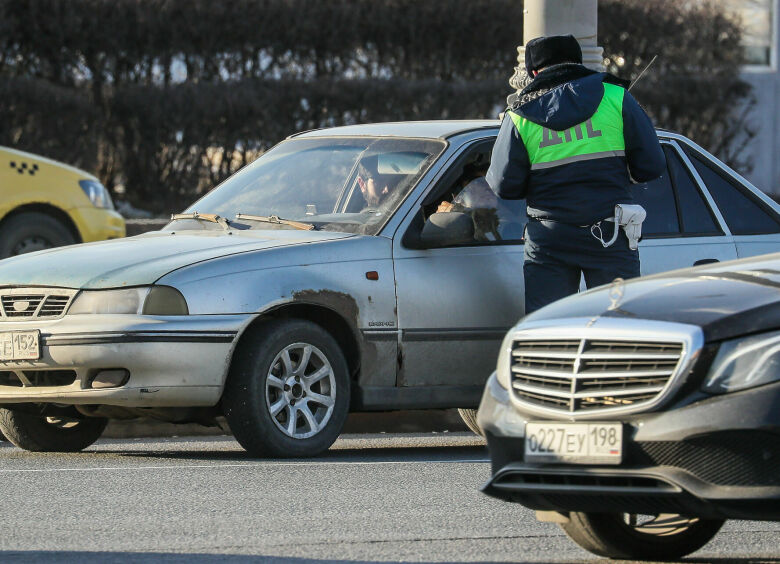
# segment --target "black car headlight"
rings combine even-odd
[[[711,393],[726,393],[754,387],[780,380],[780,332],[771,332],[723,342],[711,366],[707,377],[702,387],[703,391]]]
[[[119,289],[83,291],[78,294],[68,311],[68,315],[89,314],[133,314],[156,315],[188,315],[188,307],[185,299],[179,291],[169,286],[158,285]]]

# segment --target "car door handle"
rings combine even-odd
[[[708,264],[716,263],[720,262],[718,259],[710,258],[706,259],[700,259],[693,263],[693,266],[698,266]]]

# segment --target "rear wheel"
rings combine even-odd
[[[25,450],[39,452],[77,452],[93,444],[101,435],[107,424],[108,420],[104,418],[80,418],[60,416],[46,416],[0,408],[0,430],[11,443]]]
[[[254,456],[280,457],[309,457],[323,452],[335,441],[342,429],[348,412],[350,387],[347,365],[340,347],[333,337],[318,325],[304,320],[280,319],[267,321],[246,335],[235,355],[222,399],[224,414],[237,441]]]
[[[709,520],[685,517],[674,514],[644,515],[632,514],[617,514],[572,512],[569,516],[569,522],[561,526],[568,536],[583,548],[599,556],[622,559],[663,560],[677,559],[694,552],[709,542],[723,525],[724,520]]]
[[[477,409],[467,409],[459,408],[458,412],[463,421],[471,431],[480,436],[484,437],[484,433],[477,423]]]
[[[77,242],[70,230],[61,222],[47,214],[36,212],[25,212],[14,216],[7,220],[0,228],[0,258],[4,258],[59,246],[72,244]]]

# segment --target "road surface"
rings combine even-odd
[[[94,562],[229,563],[277,562],[290,563],[348,561],[375,562],[398,561],[429,562],[600,562],[570,542],[554,524],[538,523],[526,508],[492,499],[477,491],[489,473],[485,448],[477,437],[463,433],[389,435],[346,435],[323,457],[312,460],[258,460],[249,458],[230,437],[102,440],[82,454],[32,454],[0,442],[0,498],[3,508],[0,520],[0,562]],[[780,523],[730,522],[714,540],[690,559],[699,562],[780,562]]]

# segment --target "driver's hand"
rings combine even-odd
[[[447,213],[452,211],[453,206],[452,202],[442,201],[439,205],[437,209],[437,213]]]

